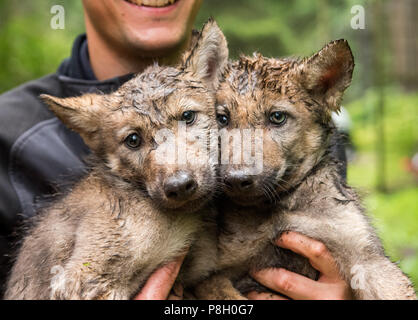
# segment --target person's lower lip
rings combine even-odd
[[[124,2],[125,2],[131,6],[141,10],[145,12],[156,14],[162,14],[167,13],[175,9],[178,5],[178,3],[182,0],[161,0],[163,1],[155,0],[124,0]],[[162,7],[161,5],[162,2]]]

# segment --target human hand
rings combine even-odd
[[[177,277],[179,271],[184,259],[185,255],[184,255],[158,269],[151,275],[142,289],[134,299],[135,300],[181,300],[183,295],[183,289],[181,285],[177,283],[173,288],[173,285]]]
[[[251,292],[247,294],[248,298],[254,300],[286,300],[290,299],[301,300],[343,300],[352,299],[352,293],[350,287],[342,278],[339,273],[338,268],[331,254],[323,243],[298,233],[294,232],[287,232],[282,234],[276,243],[280,247],[288,249],[309,259],[310,265],[320,272],[319,277],[317,281],[281,268],[275,268],[265,269],[251,273],[252,277],[261,284],[280,294],[263,293]]]

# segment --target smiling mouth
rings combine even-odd
[[[167,7],[172,5],[179,0],[124,0],[135,5],[140,6],[148,7],[157,8]]]

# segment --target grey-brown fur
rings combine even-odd
[[[167,128],[175,132],[183,112],[190,110],[197,112],[197,119],[189,126],[189,130],[200,129],[205,133],[216,127],[214,104],[218,79],[227,62],[228,53],[225,39],[215,23],[211,20],[205,26],[190,56],[186,55],[179,67],[162,67],[155,65],[125,84],[116,92],[108,95],[90,94],[74,98],[61,99],[48,96],[42,98],[66,125],[80,134],[93,153],[88,174],[67,193],[39,213],[39,219],[24,240],[7,285],[6,299],[128,299],[137,293],[151,273],[159,267],[173,259],[190,247],[178,279],[186,287],[192,285],[210,273],[215,268],[216,246],[215,211],[208,202],[216,189],[216,174],[214,163],[196,164],[159,164],[156,160],[156,153],[160,145],[154,140],[157,130]],[[167,180],[180,172],[192,175],[197,184],[197,191],[186,199],[170,199],[162,190]],[[126,137],[133,132],[139,133],[141,141],[140,147],[131,150],[125,145]],[[198,145],[186,144],[187,151],[194,152]]]
[[[358,197],[338,173],[338,163],[329,153],[329,141],[334,130],[330,116],[332,111],[338,110],[344,90],[349,86],[354,66],[352,54],[346,41],[340,40],[329,44],[313,56],[304,60],[290,59],[270,59],[257,55],[241,58],[230,65],[217,96],[217,113],[230,119],[225,129],[264,129],[263,142],[263,172],[253,177],[245,165],[233,164],[221,166],[221,177],[225,182],[226,198],[219,203],[219,250],[218,273],[197,288],[197,296],[212,299],[235,299],[243,297],[232,285],[244,292],[256,288],[247,275],[250,270],[271,267],[282,267],[315,278],[316,272],[305,258],[299,257],[287,250],[277,248],[273,241],[282,233],[289,230],[299,232],[322,242],[326,246],[317,248],[317,254],[321,255],[327,247],[338,264],[342,278],[351,284],[353,267],[357,265],[364,270],[364,289],[352,290],[356,299],[416,299],[411,281],[386,257],[381,243],[364,212]],[[282,125],[273,124],[269,117],[275,111],[285,112],[288,118]],[[245,184],[236,184],[238,178],[240,183],[245,180]]]

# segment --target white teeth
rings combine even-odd
[[[126,0],[137,5],[143,5],[153,7],[161,7],[173,4],[176,0]]]

